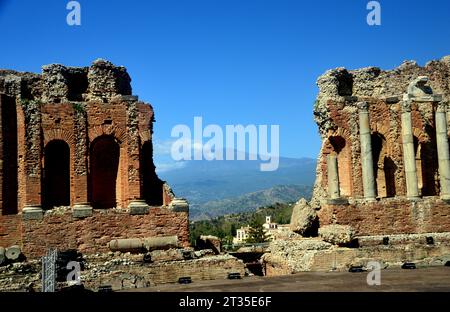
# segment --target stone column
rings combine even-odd
[[[440,180],[441,192],[441,198],[444,200],[450,200],[450,158],[448,138],[447,121],[447,103],[441,100],[438,104],[435,117],[436,125],[436,135],[438,158]]]
[[[327,158],[327,171],[328,185],[328,189],[329,199],[333,200],[335,199],[339,199],[340,197],[340,188],[339,183],[338,166],[337,157],[334,155],[328,155]]]
[[[404,164],[406,180],[407,194],[408,199],[417,199],[419,196],[418,182],[415,156],[413,136],[412,128],[411,105],[411,101],[407,99],[404,99],[402,105],[402,113],[401,117],[402,129],[403,155]]]
[[[359,113],[359,126],[360,138],[361,152],[362,174],[363,180],[364,198],[368,200],[375,200],[376,196],[375,179],[374,175],[373,160],[371,138],[370,123],[369,118],[368,105],[367,101],[358,103]]]

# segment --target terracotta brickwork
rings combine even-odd
[[[115,66],[108,61],[98,60],[88,67],[79,68],[54,65],[43,66],[43,74],[22,73],[0,69],[0,158],[0,246],[21,245],[26,256],[38,256],[48,247],[72,247],[87,252],[104,251],[108,238],[121,238],[166,235],[178,235],[181,242],[186,244],[188,235],[188,212],[174,212],[167,208],[174,196],[169,187],[156,176],[153,160],[152,138],[154,115],[152,106],[131,95],[131,80],[125,68]],[[80,218],[66,211],[63,215],[54,215],[52,211],[55,207],[74,207],[81,206],[95,209]],[[141,206],[140,215],[129,215],[129,209],[137,201]],[[33,217],[26,218],[28,211],[33,211]],[[145,205],[155,207],[146,212]]]
[[[355,234],[359,236],[400,234],[421,233],[429,233],[450,232],[450,213],[449,204],[439,199],[432,197],[428,197],[416,202],[412,202],[403,198],[394,198],[386,199],[375,202],[356,202],[351,204],[341,205],[336,205],[324,204],[318,212],[321,226],[335,223],[345,225],[350,225],[355,229]]]
[[[181,246],[188,246],[188,218],[187,213],[175,213],[166,208],[158,208],[151,208],[149,214],[132,216],[125,212],[112,210],[100,211],[94,211],[93,217],[88,217],[81,220],[75,220],[69,212],[59,214],[55,213],[47,216],[42,220],[31,220],[22,222],[22,238],[24,254],[34,257],[43,255],[49,247],[56,247],[62,250],[75,248],[84,253],[109,252],[108,243],[113,239],[128,237],[137,238],[144,238],[156,236],[170,236],[175,235],[179,237]],[[54,235],[57,233],[64,233],[64,235]]]
[[[314,109],[314,114],[322,139],[322,145],[317,166],[317,177],[311,205],[318,211],[320,226],[330,224],[352,225],[359,235],[438,232],[450,232],[450,207],[447,195],[442,185],[441,175],[445,174],[446,166],[439,167],[444,161],[438,157],[438,148],[436,116],[438,110],[446,107],[450,98],[450,56],[437,61],[433,61],[422,67],[413,62],[406,62],[392,71],[384,71],[375,67],[370,67],[352,71],[341,68],[330,70],[318,79],[319,93]],[[336,200],[330,200],[327,166],[328,155],[336,155],[340,198]],[[414,157],[411,161],[415,163],[417,179],[408,180],[405,165],[405,146],[410,140],[402,134],[411,128]],[[362,142],[366,143],[367,139],[361,137],[361,115],[364,111],[369,117],[368,129],[370,140],[371,160],[362,151]],[[375,197],[368,200],[364,187],[363,170],[371,165],[373,171],[373,176],[367,171],[372,180]],[[419,193],[411,199],[408,193],[407,180],[417,185]],[[402,119],[410,112],[411,119],[410,125]],[[364,168],[364,161],[371,161],[370,165]],[[450,121],[450,115],[447,110],[447,115],[447,125]]]
[[[372,132],[372,147],[374,155],[374,165],[377,183],[377,192],[380,198],[383,198],[406,195],[406,188],[403,164],[401,127],[401,102],[389,103],[383,100],[364,98],[369,105],[370,125]],[[325,157],[329,154],[337,154],[338,158],[340,187],[342,195],[351,198],[363,198],[361,166],[355,165],[361,163],[361,158],[358,123],[358,112],[354,102],[338,102],[330,100],[328,104],[330,115],[338,129],[329,130],[323,145],[320,161],[322,171],[326,172],[327,162]],[[436,108],[432,103],[421,103],[421,110],[415,102],[412,108],[413,128],[414,136],[417,143],[416,152],[417,167],[419,175],[419,186],[424,196],[431,196],[438,194],[437,156],[434,120],[433,114]],[[323,175],[322,186],[326,187],[328,182],[327,175]],[[345,104],[353,106],[344,108]]]

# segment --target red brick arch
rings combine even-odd
[[[342,128],[340,128],[333,130],[329,130],[327,136],[327,141],[328,139],[328,138],[338,136],[342,137],[347,141],[345,142],[350,142],[349,139],[351,137],[351,133],[346,129]]]
[[[392,131],[390,126],[386,124],[379,123],[375,123],[374,125],[374,129],[371,129],[371,133],[372,135],[376,133],[382,135],[386,142],[387,155],[391,155],[389,156],[395,155],[395,151],[393,150],[396,140],[395,134],[394,131]]]
[[[71,185],[74,174],[75,144],[76,146],[74,132],[59,128],[52,128],[54,129],[43,130],[43,139],[44,149],[41,155],[41,164],[44,171],[45,169],[45,163],[46,159],[45,150],[49,143],[56,141],[60,141],[64,142],[68,145],[69,149],[69,176],[71,181],[70,183]],[[70,202],[72,205],[73,203],[75,191],[73,186],[74,185],[70,186],[69,195],[71,197]],[[45,195],[43,191],[41,194],[41,200],[44,204]]]
[[[59,128],[55,129],[46,130],[43,132],[44,142],[44,146],[45,146],[50,142],[54,140],[60,140],[66,142],[71,148],[74,146],[75,142],[74,135],[73,133],[63,129],[57,129]]]
[[[91,127],[89,133],[89,141],[92,142],[97,138],[105,135],[110,136],[112,136],[117,139],[119,144],[123,144],[122,143],[127,141],[127,133],[125,128],[118,127],[114,125],[98,125]]]

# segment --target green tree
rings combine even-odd
[[[222,244],[225,245],[232,245],[233,243],[233,237],[228,235],[227,237],[226,235],[226,237],[222,239]]]
[[[256,221],[251,224],[251,228],[249,230],[248,237],[246,241],[248,243],[262,243],[266,242],[270,239],[269,238],[265,231],[264,226],[263,228],[262,222],[261,222]]]
[[[234,223],[231,224],[231,228],[230,232],[232,233],[230,233],[232,237],[236,236],[237,232],[236,224]]]

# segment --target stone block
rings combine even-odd
[[[24,220],[42,220],[44,215],[42,208],[41,208],[38,206],[28,206],[23,209],[22,215]]]
[[[82,204],[83,205],[76,205],[74,206],[72,214],[74,218],[82,218],[91,217],[93,214],[93,209],[91,206]]]
[[[144,200],[135,200],[130,202],[129,207],[128,205],[130,215],[144,215],[149,213],[149,207]]]
[[[354,231],[351,226],[345,225],[332,224],[319,228],[319,236],[325,241],[337,245],[343,245],[350,244],[354,237]]]
[[[186,199],[182,198],[174,198],[170,204],[169,207],[173,212],[188,212],[189,210],[189,204]]]
[[[290,229],[292,231],[302,235],[314,234],[316,230],[317,226],[317,215],[315,209],[311,207],[305,199],[301,199],[294,206],[291,218]]]

